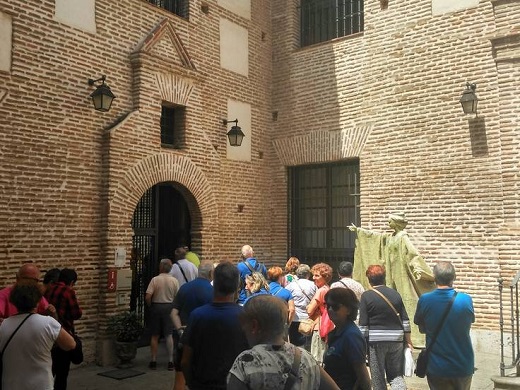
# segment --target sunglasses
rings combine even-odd
[[[337,303],[326,303],[327,310],[330,309],[331,309],[336,312],[337,311],[339,310],[342,305]]]

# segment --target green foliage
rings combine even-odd
[[[116,341],[123,342],[130,342],[137,341],[140,337],[143,331],[143,326],[135,312],[122,312],[108,318],[108,331],[116,337]]]

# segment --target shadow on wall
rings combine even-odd
[[[477,117],[468,120],[471,144],[472,153],[473,157],[483,157],[488,156],[488,148],[486,131],[485,122],[485,118],[481,117]]]

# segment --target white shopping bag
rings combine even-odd
[[[404,353],[405,362],[404,367],[404,375],[407,377],[412,377],[414,373],[415,365],[415,363],[413,359],[412,353],[410,348],[405,348]]]

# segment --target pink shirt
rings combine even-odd
[[[4,319],[14,315],[18,313],[17,308],[9,301],[9,297],[12,290],[14,286],[10,286],[0,290],[0,318]],[[42,297],[37,307],[37,313],[45,315],[47,310],[48,304],[47,300],[43,297]]]

